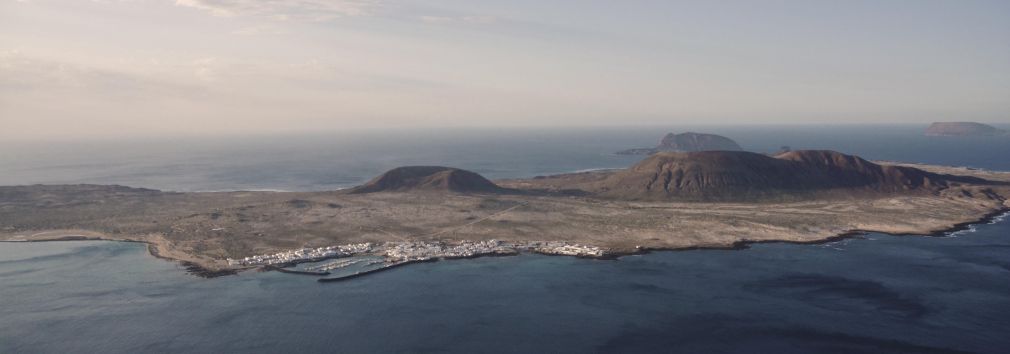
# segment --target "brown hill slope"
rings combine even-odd
[[[506,190],[474,172],[454,168],[437,166],[407,166],[395,168],[386,172],[363,185],[353,188],[349,193],[396,192],[425,191],[435,191],[465,193],[498,193]]]
[[[760,199],[791,199],[814,195],[839,197],[898,192],[931,193],[947,188],[951,183],[985,182],[931,173],[910,167],[882,166],[858,157],[831,151],[791,151],[774,157],[742,151],[707,151],[683,153],[658,153],[627,169],[584,187],[601,196],[620,199],[641,200],[682,200],[733,201]]]

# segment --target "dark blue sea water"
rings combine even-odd
[[[639,160],[642,156],[617,156],[612,152],[637,147],[652,147],[668,132],[694,131],[721,134],[734,139],[745,149],[756,152],[776,152],[784,145],[796,149],[829,149],[879,160],[895,160],[1010,170],[1010,137],[923,137],[924,126],[812,126],[694,126],[623,128],[418,130],[371,131],[289,136],[268,136],[61,142],[0,142],[0,185],[75,183],[117,184],[180,191],[255,189],[288,190],[327,190],[357,185],[384,171],[398,166],[432,164],[470,169],[491,178],[526,177],[596,168],[624,168]]]
[[[0,353],[275,352],[591,352],[888,353],[1007,352],[1010,341],[1010,222],[1004,221],[947,237],[900,237],[875,234],[824,245],[761,244],[745,250],[705,250],[662,252],[607,261],[529,255],[417,264],[340,283],[320,284],[310,277],[276,273],[248,273],[205,280],[187,275],[179,265],[149,256],[141,244],[103,242],[0,243]],[[593,168],[624,167],[638,158],[609,155],[613,150],[654,144],[666,129],[627,130],[398,132],[372,135],[277,137],[207,140],[23,144],[0,155],[0,184],[53,183],[113,183],[177,190],[260,189],[315,190],[351,186],[389,167],[405,164],[443,164],[473,169],[491,177],[516,177]],[[921,137],[921,126],[843,127],[716,127],[703,130],[728,135],[753,151],[772,151],[785,144],[797,148],[829,148],[873,158],[938,163],[1010,170],[1010,142],[1004,140],[938,139]]]

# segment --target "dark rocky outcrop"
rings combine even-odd
[[[617,152],[617,154],[626,155],[643,155],[654,154],[660,152],[685,152],[708,151],[739,151],[743,149],[734,141],[730,139],[719,135],[689,132],[678,134],[670,133],[663,137],[659,144],[654,148],[639,148],[626,150]]]
[[[1007,131],[989,125],[973,122],[934,122],[926,130],[925,135],[930,136],[989,136],[1006,135]]]
[[[455,168],[438,166],[407,166],[392,169],[375,178],[363,185],[353,188],[349,193],[396,192],[431,191],[465,193],[499,193],[507,190],[500,187],[478,174],[473,172]]]

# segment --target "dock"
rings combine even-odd
[[[323,283],[344,281],[363,276],[410,264],[418,263],[431,262],[437,261],[437,258],[428,258],[430,259],[425,259],[404,261],[373,269],[358,272],[344,276],[328,278],[321,278],[316,281]]]
[[[262,267],[266,270],[275,270],[279,272],[291,274],[307,275],[314,276],[326,276],[332,273],[324,271],[322,272],[312,271],[308,271],[292,270],[270,265]]]

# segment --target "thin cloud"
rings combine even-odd
[[[259,25],[257,26],[253,26],[241,28],[237,30],[230,32],[235,35],[252,36],[277,35],[282,35],[290,33],[282,28],[276,26],[270,25]]]
[[[177,83],[137,74],[89,67],[66,62],[47,60],[26,56],[16,51],[0,52],[0,92],[8,96],[30,94],[37,94],[48,97],[54,95],[70,93],[111,98],[128,98],[132,99],[158,97],[196,97],[202,95],[205,90],[198,86]]]
[[[435,16],[425,15],[418,18],[423,22],[431,24],[492,24],[499,21],[498,17],[490,16]]]
[[[189,7],[207,11],[215,16],[228,17],[260,17],[283,21],[288,20],[321,21],[344,17],[370,15],[378,5],[378,0],[176,0],[176,6]]]

